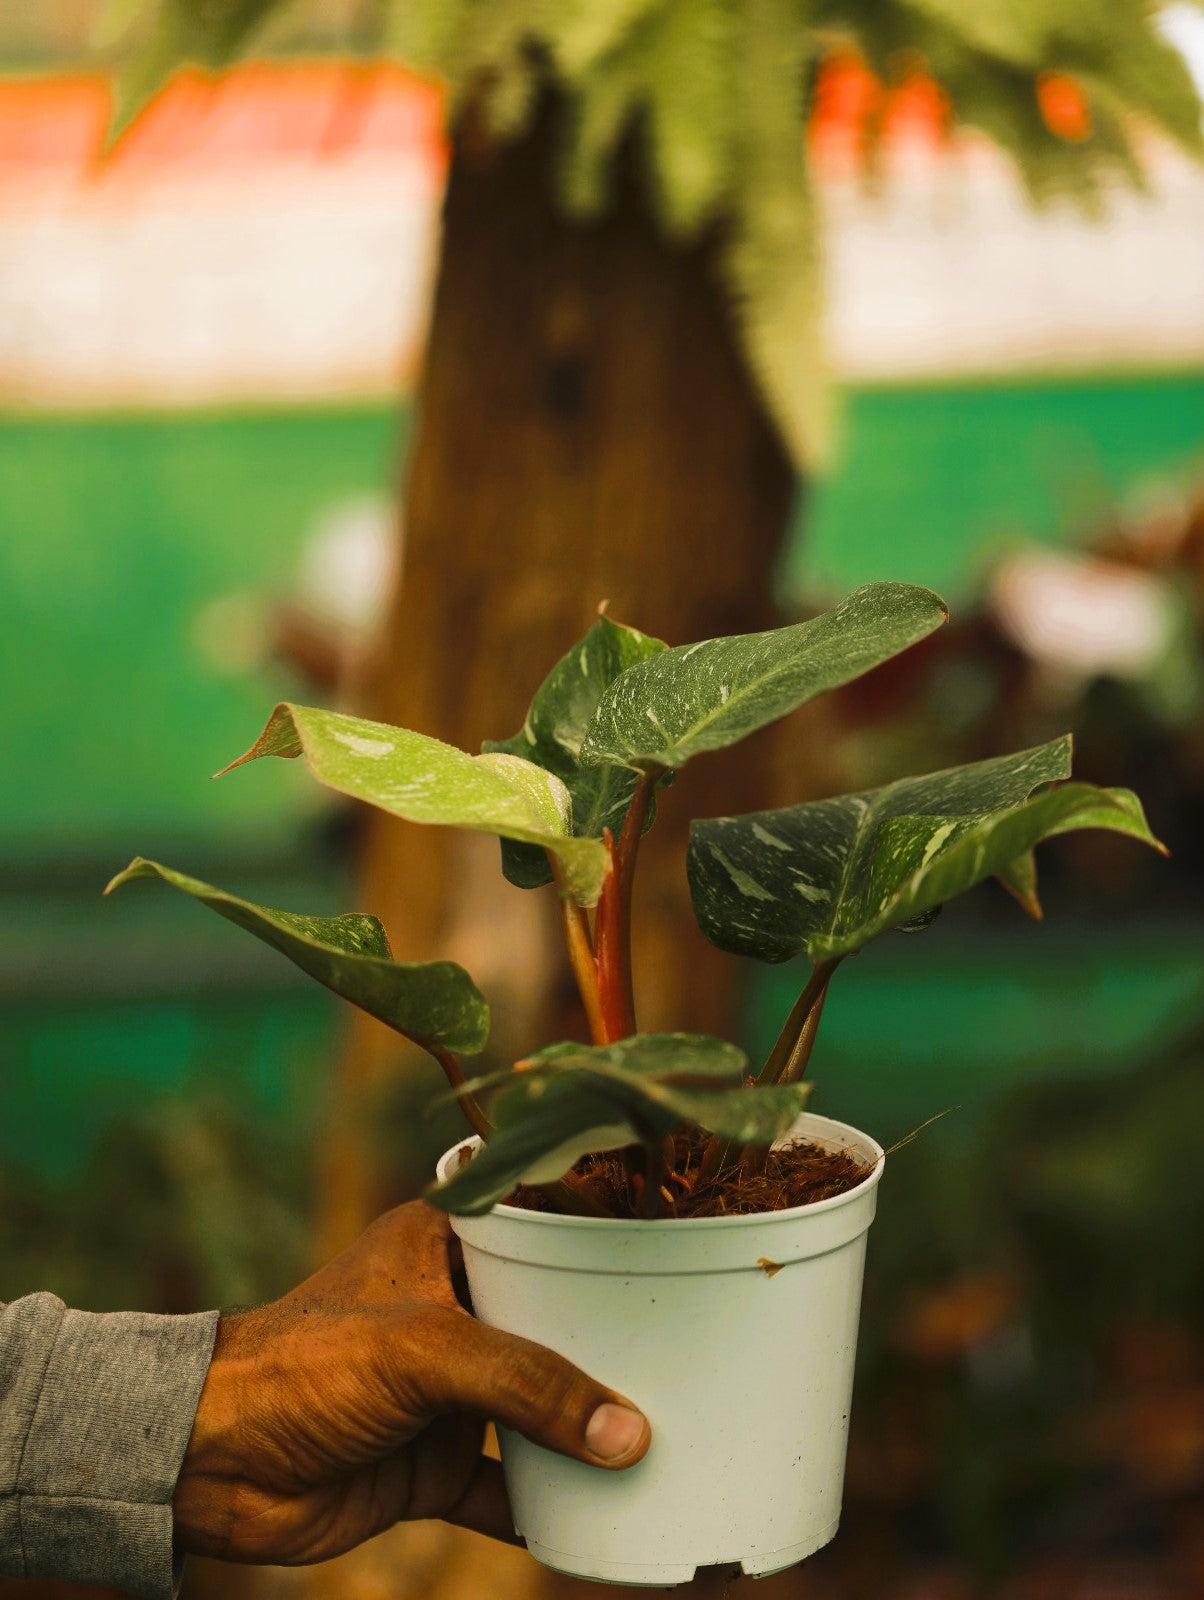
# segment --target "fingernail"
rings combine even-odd
[[[594,1412],[586,1425],[585,1442],[590,1451],[601,1460],[614,1461],[630,1453],[642,1438],[646,1425],[642,1414],[628,1407],[612,1403],[603,1403]]]

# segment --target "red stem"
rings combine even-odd
[[[634,1034],[636,1026],[631,954],[631,910],[636,858],[658,774],[641,774],[633,793],[618,843],[606,829],[603,836],[611,858],[611,869],[604,883],[598,905],[596,959],[603,1025],[607,1043]]]
[[[486,1143],[493,1130],[478,1102],[471,1095],[458,1095],[458,1102],[465,1117],[474,1132]],[[457,1058],[452,1052],[437,1046],[428,1046],[429,1052],[439,1064],[453,1089],[460,1089],[466,1080]]]
[[[554,855],[549,853],[554,879],[560,898],[562,922],[570,961],[587,1018],[593,1044],[607,1043],[603,1019],[597,970],[587,915],[575,902],[566,887],[560,867]]]

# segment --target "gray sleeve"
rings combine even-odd
[[[179,1566],[173,1558],[171,1501],[213,1349],[218,1313],[171,1317],[130,1313],[96,1314],[67,1309],[53,1294],[39,1293],[0,1307],[0,1576],[41,1577],[120,1588],[146,1600],[170,1600],[178,1586]]]

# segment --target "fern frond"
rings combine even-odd
[[[357,50],[379,45],[417,70],[444,78],[453,118],[470,95],[497,139],[515,139],[525,128],[546,84],[554,85],[566,108],[556,169],[561,203],[573,214],[596,212],[606,204],[608,174],[625,133],[635,127],[647,156],[656,211],[667,233],[688,236],[717,225],[726,241],[725,269],[750,364],[792,450],[813,460],[824,433],[825,392],[819,348],[820,247],[802,140],[810,109],[808,76],[835,42],[847,43],[887,82],[920,66],[940,84],[957,123],[979,129],[1013,158],[1031,197],[1040,204],[1064,196],[1098,209],[1113,182],[1141,183],[1142,169],[1129,134],[1133,116],[1146,119],[1194,154],[1204,151],[1198,95],[1181,55],[1159,32],[1152,0],[366,0],[379,27],[350,38]],[[158,0],[145,47],[133,58],[121,85],[116,133],[184,60],[219,67],[258,42],[261,29],[296,0]],[[1060,139],[1045,122],[1037,91],[1046,74],[1068,75],[1086,96],[1091,122],[1082,139]],[[116,28],[136,22],[151,0],[108,0]]]
[[[110,148],[182,65],[194,64],[214,69],[225,67],[241,55],[271,18],[285,10],[292,0],[159,0],[149,36],[117,77],[114,110],[105,141]],[[127,9],[117,17],[124,30],[129,28],[135,18]]]
[[[567,82],[572,84],[584,77],[610,52],[623,44],[632,30],[662,4],[664,0],[564,0],[549,23],[548,44],[557,68]]]
[[[724,266],[747,358],[786,442],[796,459],[813,465],[824,458],[829,445],[830,393],[819,333],[819,313],[822,300],[820,235],[801,131],[807,71],[813,66],[809,40],[798,24],[798,0],[747,0],[738,52],[741,181]]]

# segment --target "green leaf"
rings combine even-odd
[[[594,904],[608,865],[606,849],[599,841],[573,836],[571,796],[557,775],[509,753],[489,753],[474,757],[447,744],[415,732],[335,712],[284,703],[277,706],[257,743],[230,767],[264,756],[304,757],[312,775],[325,786],[413,822],[459,827],[514,839],[554,851],[561,863],[568,889],[581,904]]]
[[[334,917],[313,917],[262,907],[140,856],[108,884],[105,894],[134,879],[158,878],[197,900],[279,951],[309,976],[424,1048],[439,1047],[469,1055],[481,1052],[489,1035],[489,1012],[485,1001],[464,969],[451,962],[398,963],[392,959],[385,931],[377,918],[357,913]]]
[[[1002,885],[1034,920],[1040,920],[1043,916],[1038,893],[1036,864],[1034,852],[1030,849],[1010,862],[995,875]]]
[[[726,637],[666,650],[626,670],[603,695],[580,752],[584,765],[617,764],[643,771],[680,767],[695,754],[728,746],[792,711],[811,698],[854,679],[926,636],[948,619],[947,609],[938,596],[925,589],[897,583],[878,583],[857,590],[834,609],[808,621],[772,631]]]
[[[1064,737],[1030,750],[941,772],[899,780],[878,789],[735,818],[693,822],[687,865],[695,913],[706,936],[721,948],[771,961],[786,960],[848,928],[859,890],[870,874],[880,826],[892,818],[917,815],[930,821],[930,837],[949,817],[975,816],[1024,801],[1038,786],[1070,775],[1071,741]]]
[[[1151,834],[1138,798],[1125,789],[1103,789],[1087,784],[1063,784],[1008,810],[989,815],[946,821],[929,817],[900,817],[884,823],[878,834],[870,876],[853,903],[855,929],[838,931],[815,944],[820,958],[847,954],[901,920],[911,918],[1001,872],[1042,840],[1079,829],[1096,828],[1131,836],[1166,854],[1164,846]]]
[[[587,768],[578,760],[582,744],[603,692],[629,667],[664,650],[665,644],[601,615],[579,642],[551,670],[536,693],[521,730],[507,741],[486,741],[484,751],[518,756],[558,776],[571,796],[573,834],[598,839],[607,826],[617,838],[638,779],[628,768],[611,764]],[[503,867],[508,880],[530,889],[552,881],[546,851],[503,839]],[[654,809],[650,806],[647,826],[651,824]]]
[[[655,1141],[683,1126],[695,1125],[742,1144],[769,1144],[791,1126],[805,1103],[810,1085],[799,1084],[760,1088],[745,1085],[746,1057],[732,1045],[705,1035],[638,1035],[599,1048],[570,1043],[550,1046],[513,1070],[466,1086],[472,1091],[503,1085],[489,1108],[495,1130],[488,1144],[448,1179],[426,1191],[430,1201],[458,1214],[482,1214],[521,1182],[552,1182],[566,1174],[581,1156],[596,1151]]]
[[[1070,740],[1066,737],[1023,752],[894,783],[877,790],[736,818],[693,823],[688,868],[695,913],[708,938],[723,949],[776,962],[805,951],[813,961],[851,953],[888,928],[910,923],[988,876],[1007,874],[1031,902],[1036,884],[1021,860],[1040,840],[1075,828],[1098,827],[1129,834],[1157,847],[1135,798],[1126,792],[1070,784],[1033,794],[1034,789],[1069,775]]]

